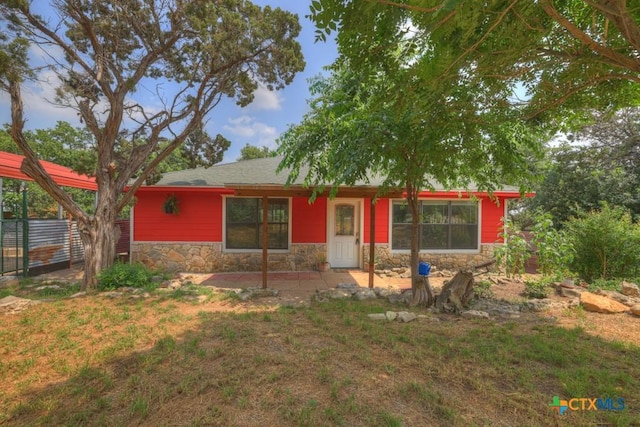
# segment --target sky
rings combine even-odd
[[[254,103],[241,109],[231,100],[222,101],[209,115],[205,129],[212,137],[219,133],[232,142],[225,155],[223,163],[235,161],[240,155],[240,149],[247,144],[260,147],[266,146],[272,149],[276,147],[276,139],[292,124],[299,123],[304,115],[309,109],[307,102],[310,97],[308,89],[308,79],[323,72],[323,67],[332,63],[337,56],[337,47],[333,41],[315,42],[315,25],[305,17],[309,12],[310,0],[254,0],[255,4],[282,8],[298,15],[303,29],[297,40],[301,44],[306,66],[304,71],[297,74],[293,82],[283,90],[276,92],[271,92],[263,88],[256,91]],[[26,129],[44,129],[53,128],[58,120],[67,121],[75,126],[81,126],[75,111],[56,107],[46,101],[54,98],[54,86],[45,84],[31,84],[23,88],[26,124]],[[8,123],[10,119],[10,106],[7,94],[0,91],[0,124]],[[143,104],[154,104],[154,99],[139,100]],[[39,53],[32,48],[32,56],[36,61]],[[46,81],[47,77],[43,72],[39,79]]]

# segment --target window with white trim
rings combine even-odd
[[[226,237],[225,248],[230,249],[262,249],[263,211],[261,198],[230,198],[226,199]],[[267,215],[268,221],[268,249],[288,249],[289,233],[289,200],[285,198],[269,198]]]
[[[419,250],[459,250],[478,249],[478,203],[469,201],[424,201],[419,202],[420,221],[419,228]],[[392,250],[409,250],[411,246],[411,213],[408,205],[403,201],[394,201],[392,207]]]

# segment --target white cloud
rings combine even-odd
[[[275,148],[276,144],[275,141],[278,135],[276,128],[255,120],[255,118],[245,115],[242,116],[228,119],[228,124],[224,125],[223,129],[229,133],[242,139],[242,144],[247,143],[254,146],[266,146],[270,148]]]
[[[265,86],[260,83],[257,89],[254,94],[255,97],[253,102],[250,104],[250,108],[256,110],[279,110],[282,108],[283,98],[279,92],[271,91]]]
[[[66,121],[75,126],[80,125],[79,117],[76,111],[70,108],[62,107],[53,103],[55,98],[55,89],[59,84],[59,80],[55,73],[49,70],[44,70],[39,73],[36,82],[30,82],[22,86],[22,94],[25,113],[26,127],[30,129],[41,129],[54,127],[57,121]],[[10,100],[8,95],[4,91],[0,95],[0,123],[9,123],[11,119],[10,114]]]

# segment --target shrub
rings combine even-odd
[[[492,289],[492,282],[485,280],[481,280],[483,281],[476,282],[473,287],[474,295],[478,298],[493,298],[495,295]]]
[[[575,252],[571,240],[567,237],[565,232],[557,230],[554,226],[551,214],[542,212],[536,212],[534,219],[534,224],[531,231],[532,235],[532,242],[538,256],[537,260],[538,264],[539,272],[546,276],[555,276],[561,279],[567,276],[569,272],[569,268],[574,257]]]
[[[621,287],[621,281],[614,279],[608,279],[610,280],[598,278],[589,284],[589,290],[591,291],[602,290],[606,290],[619,291]]]
[[[100,272],[98,279],[98,288],[101,290],[113,290],[122,287],[129,287],[149,289],[154,289],[155,287],[151,280],[154,274],[154,272],[144,265],[140,264],[117,263],[112,266]]]
[[[501,234],[504,243],[496,248],[495,247],[494,253],[498,266],[504,269],[506,276],[510,277],[514,275],[521,275],[525,270],[524,265],[530,254],[528,250],[527,243],[519,230],[512,221],[508,220],[504,223],[503,231]]]
[[[544,278],[534,281],[525,281],[525,288],[524,295],[529,298],[535,298],[540,299],[547,298],[549,290],[550,280],[549,278]]]
[[[588,213],[572,219],[567,223],[567,232],[575,250],[575,255],[571,268],[584,279],[589,282],[597,278],[606,279],[636,277],[638,272],[637,270],[640,263],[640,225],[632,221],[630,212],[620,207],[611,208],[605,204],[601,210]]]

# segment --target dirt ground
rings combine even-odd
[[[536,315],[551,321],[563,327],[570,328],[580,327],[588,333],[610,341],[616,341],[634,344],[640,347],[640,318],[629,313],[613,314],[606,314],[589,312],[579,307],[577,308],[552,308],[536,313]],[[537,277],[528,275],[518,280],[497,280],[499,276],[492,275],[476,277],[476,281],[488,279],[496,283],[490,288],[495,298],[513,302],[523,302],[527,300],[524,296],[524,280],[534,279]],[[310,293],[302,293],[294,289],[284,289],[278,298],[269,298],[259,299],[254,303],[276,306],[280,304],[310,298]],[[430,283],[437,293],[442,286],[444,282],[451,279],[450,275],[442,277],[430,277]],[[248,310],[252,303],[231,308],[225,303],[217,303],[219,307],[209,309],[224,311],[231,309],[236,310]],[[553,292],[549,292],[549,300],[560,302],[568,302],[567,298],[562,297]],[[391,287],[402,288],[406,289],[410,282],[404,283],[394,283]]]
[[[580,327],[590,334],[611,341],[625,342],[640,346],[640,318],[629,313],[607,314],[589,312],[581,308],[552,308],[538,313],[539,316],[555,321],[560,326],[568,328]],[[524,281],[512,281],[506,285],[496,284],[491,288],[496,298],[511,301],[523,300]],[[561,301],[566,302],[568,299],[551,292],[548,297],[554,301]]]

